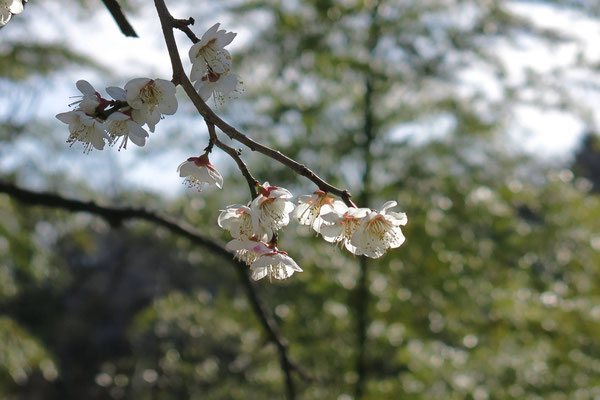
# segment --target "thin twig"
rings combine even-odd
[[[180,30],[185,33],[188,37],[194,44],[199,42],[200,40],[193,32],[189,27],[189,25],[193,25],[196,21],[191,17],[187,19],[173,19],[173,27]]]
[[[204,118],[218,127],[229,137],[247,146],[250,150],[259,152],[275,160],[288,167],[298,174],[307,178],[317,185],[320,190],[339,196],[349,207],[353,206],[351,200],[351,193],[347,190],[343,190],[329,184],[304,165],[299,163],[276,150],[257,142],[243,134],[235,128],[228,124],[215,114],[204,102],[195,90],[185,74],[181,79],[181,84],[197,109]]]
[[[329,184],[304,165],[288,157],[280,152],[251,139],[232,126],[227,123],[214,113],[202,99],[195,89],[184,71],[175,40],[173,30],[175,28],[179,29],[177,21],[182,21],[176,19],[171,15],[166,6],[164,0],[155,0],[155,4],[161,23],[163,33],[171,61],[173,72],[173,83],[181,85],[198,111],[204,118],[208,122],[212,123],[232,139],[242,143],[253,151],[259,152],[275,160],[288,167],[298,174],[304,176],[316,184],[319,189],[338,196],[350,207],[352,207],[351,195],[348,190],[343,190]]]
[[[134,29],[130,24],[124,14],[120,6],[116,0],[102,0],[104,4],[110,13],[124,35],[130,37],[138,37],[138,36]]]
[[[176,19],[172,17],[163,0],[154,0],[154,2],[160,21],[163,34],[172,66],[173,74],[172,82],[176,85],[179,85],[181,77],[185,75],[182,63],[178,51],[173,31],[174,27],[176,24]]]
[[[225,144],[219,140],[216,134],[215,127],[212,123],[206,121],[210,137],[211,143],[217,146],[231,157],[236,163],[242,174],[246,180],[251,194],[252,199],[255,199],[257,196],[256,186],[261,183],[253,177],[249,170],[247,166],[241,158],[239,152],[233,148]]]
[[[105,110],[100,111],[96,111],[95,116],[99,117],[104,120],[108,119],[109,116],[115,112],[116,112],[122,108],[129,106],[128,102],[126,101],[118,100],[114,100],[109,103],[111,107]]]
[[[277,348],[281,363],[284,368],[286,379],[291,380],[291,371],[295,372],[304,379],[311,380],[301,368],[289,358],[289,351],[287,341],[280,333],[277,323],[266,309],[259,298],[247,272],[249,268],[243,263],[233,258],[233,254],[222,245],[216,241],[203,235],[189,225],[143,208],[102,206],[92,201],[86,202],[79,200],[66,198],[55,194],[32,191],[20,188],[13,184],[0,181],[0,193],[6,194],[22,203],[62,209],[72,212],[86,212],[100,216],[112,225],[118,225],[124,221],[134,219],[144,220],[163,227],[175,234],[184,237],[231,262],[238,272],[253,310],[269,339]]]

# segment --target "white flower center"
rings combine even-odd
[[[393,235],[391,223],[390,225],[380,214],[371,220],[367,222],[366,228],[369,234],[376,237],[382,241],[386,241],[385,237],[391,234]]]
[[[227,64],[225,60],[231,60],[231,57],[225,52],[221,49],[215,47],[216,39],[211,39],[208,43],[198,50],[196,58],[203,58],[208,65],[210,70],[214,67],[218,66],[223,69],[227,69]],[[213,79],[211,82],[215,82]]]
[[[150,113],[153,113],[154,109],[159,103],[163,98],[163,93],[160,88],[155,85],[154,81],[151,81],[143,87],[140,91],[140,98],[143,103],[148,105]]]
[[[266,267],[267,269],[267,273],[269,277],[269,280],[272,281],[272,278],[275,277],[275,279],[286,279],[292,276],[293,272],[292,273],[288,273],[288,269],[284,263],[280,262],[276,264],[271,264]]]
[[[122,140],[118,150],[120,151],[123,148],[127,149],[127,143],[129,136],[129,129],[127,124],[128,120],[112,120],[108,125],[107,130],[110,136],[110,145],[115,144],[115,139],[118,137],[123,136],[123,140]]]
[[[276,199],[266,199],[260,206],[261,214],[261,218],[262,222],[270,228],[274,230],[278,230],[282,228],[285,222],[284,221],[285,214],[284,214],[283,210],[275,200]]]
[[[353,217],[347,216],[345,216],[341,223],[343,227],[343,231],[341,236],[345,239],[349,241],[352,236],[356,230],[360,225],[360,220],[357,219]]]
[[[82,142],[84,146],[84,153],[88,153],[92,150],[92,146],[90,137],[94,134],[95,125],[89,126],[79,122],[76,129],[72,132],[66,142],[71,146],[78,141]]]
[[[118,136],[122,136],[128,134],[129,132],[127,125],[127,120],[113,120],[109,122],[108,129],[107,129],[113,139],[117,137]]]
[[[244,249],[240,249],[242,250],[236,250],[236,252],[235,257],[239,260],[247,264],[247,265],[251,265],[259,256],[257,253]]]
[[[302,223],[312,226],[320,214],[322,206],[329,203],[329,199],[325,196],[320,196],[317,198],[312,198],[307,201],[308,207],[298,216],[298,220]]]
[[[206,182],[200,180],[196,177],[192,175],[189,175],[184,179],[183,184],[187,184],[189,188],[195,188],[199,191],[201,191],[203,183]]]
[[[240,225],[240,236],[246,237],[248,238],[252,237],[254,233],[253,231],[253,227],[251,215],[245,212],[244,211],[240,217],[241,220]]]
[[[201,55],[204,59],[205,58],[207,54],[216,53],[216,52],[212,45],[216,42],[216,38],[213,38],[205,45],[199,49],[197,55],[196,53],[196,58],[199,58]]]

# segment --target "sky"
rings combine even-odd
[[[23,23],[6,26],[1,32],[2,38],[23,40],[21,28],[26,27],[29,37],[50,42],[65,42],[114,71],[115,77],[107,77],[88,70],[70,69],[59,75],[50,83],[38,82],[42,90],[36,90],[35,107],[16,111],[17,115],[33,115],[44,118],[51,118],[58,113],[68,111],[69,96],[79,95],[74,83],[79,79],[89,80],[101,93],[106,86],[122,86],[130,79],[137,77],[156,77],[171,79],[171,69],[155,10],[149,6],[129,19],[141,38],[128,38],[122,35],[107,11],[101,7],[91,18],[82,19],[74,9],[61,7],[60,2],[40,2],[17,17],[23,18]],[[582,104],[599,104],[598,94],[576,83],[593,78],[576,69],[570,69],[557,75],[555,71],[570,65],[581,55],[588,61],[600,61],[600,24],[580,13],[555,8],[536,2],[512,2],[510,8],[524,17],[531,18],[539,27],[561,29],[578,40],[548,47],[524,36],[517,44],[497,43],[497,52],[505,62],[508,72],[509,81],[518,84],[524,81],[528,68],[543,73],[550,85],[561,87],[576,99],[588,99]],[[77,157],[56,161],[55,168],[68,168],[75,178],[87,179],[90,171],[100,169],[107,171],[127,171],[121,178],[126,185],[131,185],[165,194],[178,194],[184,189],[175,171],[178,164],[190,155],[183,148],[170,148],[165,132],[189,130],[189,122],[170,117],[160,123],[143,150],[131,145],[126,151],[96,152],[83,156],[76,144]],[[556,101],[556,93],[549,89],[547,93],[533,93],[527,101],[513,109],[514,117],[507,127],[510,139],[516,147],[543,159],[564,162],[568,161],[586,128],[586,121],[565,110],[545,109],[538,106],[541,101],[551,104]],[[484,70],[476,69],[463,72],[464,90],[483,90],[492,98],[498,95],[498,87],[491,75]],[[239,32],[229,49],[232,54],[251,39],[252,32],[224,18],[225,28]],[[19,145],[24,155],[32,157],[43,157],[35,144],[26,140]],[[443,134],[444,124],[422,125],[424,137]],[[188,71],[187,51],[190,42],[178,32],[180,51]],[[215,21],[208,21],[192,27],[199,37]],[[0,170],[10,169],[18,160],[9,158],[0,162]],[[8,102],[0,102],[0,117],[14,111],[7,108]],[[598,124],[598,113],[591,109],[587,116],[588,120]],[[157,152],[158,156],[143,158],[135,154]],[[213,159],[213,163],[230,164],[221,157]],[[174,7],[171,11],[175,15],[186,15]],[[198,132],[199,140],[206,141],[203,132]],[[65,139],[69,134],[64,125]],[[398,135],[402,136],[402,129],[398,129]],[[56,120],[57,128],[62,124]]]
[[[528,68],[544,74],[549,84],[564,88],[571,96],[582,104],[587,104],[593,106],[588,110],[593,114],[591,120],[598,125],[600,115],[593,108],[600,98],[596,91],[582,90],[577,86],[577,78],[594,81],[594,77],[583,73],[575,68],[566,68],[575,63],[580,54],[590,63],[600,62],[600,25],[598,21],[581,13],[537,3],[513,2],[510,9],[531,20],[540,28],[557,29],[578,40],[558,45],[542,46],[537,42],[523,38],[519,47],[500,46],[499,53],[506,61],[509,73],[515,83],[523,82]],[[533,154],[547,158],[558,158],[562,160],[570,158],[586,129],[586,124],[582,119],[564,110],[545,110],[536,106],[536,99],[533,95],[531,104],[524,104],[514,109],[515,123],[511,128],[511,136],[516,140],[523,139],[523,148]],[[559,100],[554,90],[542,94],[544,102],[556,104]],[[555,71],[562,69],[568,70],[555,77]]]

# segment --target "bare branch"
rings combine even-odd
[[[193,32],[189,27],[189,25],[193,25],[196,21],[191,17],[187,19],[173,19],[173,27],[180,30],[185,33],[188,37],[194,44],[199,42],[200,40]]]
[[[208,128],[211,142],[212,143],[221,149],[231,157],[236,163],[242,174],[246,180],[248,184],[252,199],[255,199],[257,196],[256,185],[261,183],[253,177],[249,170],[247,166],[241,158],[237,150],[225,144],[219,140],[216,134],[215,127],[213,124],[207,121],[206,123]]]
[[[62,209],[72,212],[86,212],[100,216],[112,225],[117,225],[127,220],[136,219],[148,221],[167,229],[173,233],[186,238],[193,242],[226,259],[235,267],[246,290],[246,294],[253,310],[269,339],[277,348],[281,364],[287,380],[291,382],[291,373],[295,370],[303,379],[310,380],[295,362],[290,361],[287,340],[281,336],[277,323],[263,305],[248,274],[248,267],[243,263],[233,258],[233,254],[221,244],[214,240],[204,236],[192,227],[186,224],[143,208],[102,206],[92,201],[86,202],[80,200],[65,198],[56,194],[37,192],[20,188],[13,184],[0,181],[0,193],[6,194],[22,203]]]
[[[176,85],[180,84],[180,79],[185,76],[185,74],[179,54],[174,36],[173,29],[176,24],[174,21],[177,21],[172,16],[166,6],[165,2],[162,0],[154,0],[155,5],[160,21],[171,63],[173,72],[173,77],[172,82]]]
[[[178,21],[182,21],[174,18],[169,12],[163,0],[155,0],[155,4],[160,20],[165,40],[171,61],[173,72],[173,84],[180,84],[198,111],[204,118],[208,122],[212,123],[232,139],[237,141],[245,145],[253,151],[259,152],[275,160],[288,167],[298,174],[304,176],[316,184],[319,189],[338,196],[350,207],[354,205],[351,200],[351,193],[347,190],[343,190],[329,184],[304,165],[288,157],[280,152],[251,139],[232,126],[227,123],[214,113],[202,99],[193,86],[191,82],[185,73],[183,67],[178,51],[173,32],[174,28],[180,29]]]
[[[120,6],[116,0],[102,0],[104,4],[110,13],[124,35],[130,37],[138,37],[138,36],[134,29],[130,24],[124,14]]]

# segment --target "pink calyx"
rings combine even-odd
[[[194,162],[194,164],[198,167],[206,167],[214,171],[216,171],[215,167],[210,163],[209,159],[207,154],[204,154],[198,157],[191,157],[186,160],[189,162]]]
[[[265,187],[258,185],[258,193],[263,196],[265,197],[269,197],[271,191],[278,189],[280,187],[275,186],[271,186]]]

